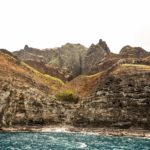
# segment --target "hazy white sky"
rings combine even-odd
[[[113,52],[118,52],[123,46],[127,45],[140,46],[149,51],[150,51],[150,0],[0,0],[0,48],[5,48],[9,50],[17,50],[23,48],[25,44],[27,44],[32,47],[43,48],[50,48],[60,46],[68,42],[73,43],[80,43],[88,47],[92,43],[97,43],[100,38],[106,41],[108,45]]]

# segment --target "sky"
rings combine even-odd
[[[97,44],[99,39],[103,39],[107,43],[109,47],[112,52],[118,53],[123,46],[128,45],[134,46],[138,46],[142,47],[148,51],[150,51],[150,0],[0,0],[0,48],[4,48],[11,51],[18,50],[24,47],[25,43],[31,47],[40,48],[40,49],[58,47],[67,43],[79,43],[89,47],[92,43]]]

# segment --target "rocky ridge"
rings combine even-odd
[[[120,54],[115,54],[111,53],[106,43],[101,40],[95,45],[91,45],[89,49],[84,48],[79,44],[73,45],[69,43],[59,48],[42,50],[31,48],[27,46],[22,50],[17,52],[11,53],[5,50],[0,51],[0,120],[0,126],[24,125],[47,125],[58,124],[89,127],[127,128],[138,128],[149,129],[150,117],[149,106],[150,102],[150,54],[141,48],[137,47],[125,46],[120,52]],[[60,92],[62,93],[67,90],[73,92],[66,97],[67,100],[60,100],[57,96]],[[69,101],[68,97],[72,96],[72,93],[80,97],[78,102]],[[74,79],[65,83],[59,79],[65,80],[63,81]]]
[[[31,48],[26,45],[24,49],[19,51],[14,52],[13,54],[19,58],[19,59],[24,61],[28,64],[33,66],[34,67],[38,70],[42,72],[53,76],[60,77],[64,80],[70,80],[75,77],[81,74],[82,68],[81,69],[83,56],[87,48],[83,46],[80,44],[72,44],[68,43],[58,48],[50,49],[45,49],[41,50],[33,48]],[[57,69],[57,73],[54,73],[54,69],[56,71]],[[41,64],[38,66],[39,62]]]
[[[79,75],[84,74],[93,74],[99,72],[99,69],[98,64],[103,61],[103,60],[106,56],[110,54],[110,52],[109,48],[106,43],[106,42],[100,39],[98,43],[96,45],[92,44],[88,49],[80,44],[72,44],[68,43],[60,47],[52,49],[45,49],[41,50],[33,48],[31,48],[26,45],[23,50],[17,51],[13,53],[16,56],[21,60],[26,62],[28,64],[35,68],[43,73],[45,73],[53,76],[58,77],[65,81],[67,80],[71,80]]]

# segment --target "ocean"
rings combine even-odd
[[[103,136],[91,134],[72,133],[50,132],[1,132],[0,135],[0,150],[150,150],[150,139],[139,138],[127,137],[123,137]]]

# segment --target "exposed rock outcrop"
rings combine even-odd
[[[59,48],[39,50],[40,49],[31,48],[27,45],[25,45],[24,49],[19,51],[14,52],[14,55],[18,57],[21,60],[25,61],[25,62],[43,73],[45,73],[53,76],[60,77],[65,81],[66,80],[70,80],[82,74],[93,74],[98,72],[102,70],[101,69],[98,64],[102,62],[105,58],[107,56],[110,54],[110,50],[106,43],[106,42],[100,39],[97,45],[92,44],[89,49],[88,49],[83,46],[79,44],[72,44],[68,43]],[[51,70],[56,70],[56,68],[58,73],[57,75]],[[42,65],[43,70],[42,68],[41,70],[41,64]],[[40,64],[38,67],[39,62]]]
[[[27,85],[22,85],[22,83],[17,81],[13,80],[14,83],[17,82],[17,85],[11,84],[10,81],[0,79],[1,86],[0,89],[0,126],[22,125],[28,125],[32,126],[37,125],[48,125],[57,124],[70,123],[70,118],[69,114],[71,115],[74,110],[75,104],[69,104],[59,101],[54,97],[56,96],[49,95],[33,86],[26,84]]]
[[[27,66],[26,64],[21,62],[7,53],[1,52],[0,53],[0,109],[0,126],[23,125],[44,125],[55,124],[70,123],[71,115],[75,108],[77,104],[63,102],[55,98],[54,94],[63,84],[57,79],[41,74],[37,71],[32,68]]]
[[[110,70],[109,69],[109,73],[104,73],[103,77],[100,78],[97,85],[93,90],[89,96],[81,103],[80,108],[76,112],[73,121],[75,126],[82,126],[111,127],[126,128],[133,127],[150,128],[149,121],[150,123],[150,108],[149,110],[150,104],[150,66],[142,65],[138,64],[134,65],[130,64],[123,64],[115,67]]]
[[[140,47],[136,47],[126,46],[122,48],[120,52],[120,55],[124,57],[137,58],[141,58],[145,57],[149,55],[149,53],[142,48]]]
[[[101,38],[99,41],[99,45],[108,53],[110,53],[110,50],[108,46],[105,41],[104,42]]]
[[[52,66],[48,64],[43,63],[45,62],[40,62],[32,60],[25,60],[24,62],[37,70],[42,73],[45,74],[52,75],[50,76],[56,77],[62,80],[63,81],[67,81],[68,78],[66,77],[68,77],[67,74],[66,70],[61,69],[57,67]]]
[[[99,72],[99,69],[98,64],[102,62],[105,57],[109,54],[110,54],[110,51],[106,43],[107,42],[105,42],[101,40],[99,40],[99,43],[95,45],[93,44],[91,45],[86,54],[83,62],[83,66],[82,73],[85,74],[93,74]]]
[[[24,49],[19,51],[14,52],[13,54],[19,58],[21,60],[25,61],[29,64],[32,65],[31,61],[35,63],[32,64],[35,64],[36,62],[40,63],[39,62],[43,64],[43,68],[45,68],[44,72],[48,74],[54,76],[58,76],[52,71],[51,73],[51,70],[56,70],[56,67],[60,75],[58,77],[60,76],[64,76],[62,77],[60,77],[64,80],[69,80],[81,74],[82,69],[81,67],[84,54],[86,52],[87,48],[79,44],[72,44],[68,43],[59,48],[49,49],[45,49],[41,50],[33,48],[31,48],[26,45]],[[36,68],[38,70],[43,72],[43,71],[40,66],[36,65]]]
[[[87,49],[83,46],[79,44],[74,44],[66,43],[68,44],[64,45],[60,48],[53,50],[53,51],[57,52],[56,55],[53,55],[51,60],[48,62],[53,66],[57,66],[55,67],[61,68],[65,70],[66,70],[67,73],[68,71],[68,78],[69,80],[72,79],[77,76],[81,74],[82,68],[81,69],[82,64],[83,56],[84,58],[84,53],[85,53]]]
[[[26,45],[23,50],[11,53],[6,50],[0,50],[0,126],[23,125],[39,125],[62,124],[68,124],[76,126],[84,126],[127,128],[133,127],[150,129],[150,57],[149,53],[141,48],[128,46],[124,47],[119,54],[115,54],[111,53],[106,43],[101,40],[97,45],[91,45],[89,49],[79,44],[71,44],[69,43],[59,48],[39,50]],[[73,79],[72,81],[65,83],[61,80],[65,81]],[[73,99],[69,100],[69,95]],[[66,93],[60,93],[66,90]],[[82,99],[78,99],[77,95]]]

